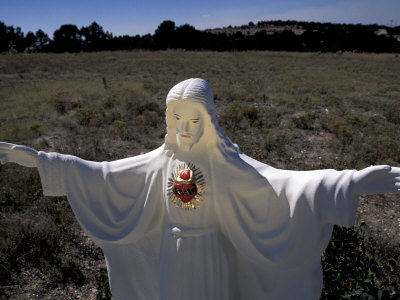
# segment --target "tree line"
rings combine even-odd
[[[36,33],[28,32],[25,36],[20,27],[7,26],[4,22],[0,22],[0,52],[11,51],[20,52],[24,51],[49,52],[67,52],[144,49],[149,50],[181,49],[190,50],[238,51],[255,50],[331,52],[346,51],[373,52],[377,53],[388,52],[400,52],[400,27],[389,27],[374,25],[318,23],[314,22],[280,21],[263,21],[256,24],[252,22],[237,28],[230,27],[219,30],[198,30],[188,24],[178,26],[172,21],[163,21],[158,27],[153,34],[129,36],[130,35],[115,36],[95,22],[86,27],[79,28],[75,25],[69,24],[63,25],[54,32],[52,39],[40,29]],[[295,33],[293,28],[301,29],[300,33]],[[270,31],[273,27],[282,29]]]

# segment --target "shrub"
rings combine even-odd
[[[20,214],[15,214],[8,218],[1,218],[0,225],[2,231],[6,229],[7,233],[1,232],[3,238],[0,249],[0,264],[9,272],[1,272],[0,280],[3,284],[7,283],[12,285],[17,279],[12,275],[23,265],[28,265],[44,269],[51,269],[54,273],[53,281],[65,283],[72,282],[82,284],[86,281],[86,277],[81,269],[78,257],[74,257],[67,251],[68,245],[76,238],[70,233],[67,242],[65,235],[60,229],[60,226],[64,226],[56,216],[41,213],[40,218],[38,214],[31,213],[24,213]],[[71,212],[67,212],[63,209],[61,213],[70,215],[69,221],[71,221],[72,216]],[[68,223],[68,228],[70,232],[72,223]]]
[[[81,266],[81,262],[77,256],[78,255],[72,256],[68,251],[60,251],[61,253],[57,256],[56,261],[53,267],[52,271],[54,275],[54,280],[60,283],[64,284],[69,282],[74,283],[78,285],[84,285],[87,281],[87,275],[84,270],[82,270]]]
[[[103,121],[108,124],[113,124],[113,122],[123,119],[123,117],[121,113],[117,111],[113,111],[114,110],[110,111],[103,111],[102,118],[99,118],[100,122],[100,124],[104,122]]]
[[[144,121],[149,125],[153,127],[157,127],[159,120],[159,115],[157,111],[153,111],[145,110],[143,113]]]
[[[146,111],[151,111],[155,112],[159,115],[162,115],[163,111],[164,111],[157,102],[151,101],[142,101],[138,103],[135,103],[132,105],[133,111],[135,115],[140,115],[144,113]]]
[[[313,129],[314,127],[314,123],[316,118],[315,114],[311,113],[304,113],[302,114],[292,118],[292,121],[297,128],[302,129]]]
[[[228,102],[232,102],[241,101],[239,102],[253,100],[247,91],[243,90],[245,89],[233,88],[232,87],[228,89],[221,89],[215,88],[214,91],[214,99]]]
[[[67,103],[65,101],[58,98],[54,98],[51,102],[54,107],[59,115],[64,115],[67,111]]]
[[[80,125],[85,126],[89,125],[91,121],[95,114],[94,112],[86,108],[81,108],[76,111],[75,116],[78,121]]]
[[[96,296],[96,300],[111,300],[112,298],[111,292],[109,286],[107,271],[104,267],[100,271],[98,278],[98,283],[97,288],[98,292]]]
[[[326,130],[332,133],[345,145],[351,144],[354,134],[354,133],[351,126],[341,118],[339,117],[332,117],[334,118],[323,119],[321,123],[322,123],[322,127]]]
[[[258,122],[259,116],[259,111],[257,107],[253,106],[248,106],[244,108],[243,107],[242,112],[243,116],[249,120],[251,125],[253,125],[257,120]],[[257,124],[260,125],[262,124]]]
[[[126,127],[127,126],[126,122],[118,120],[115,120],[112,124],[114,128],[118,129],[119,130],[120,130]]]
[[[229,105],[219,117],[219,122],[228,129],[231,130],[241,129],[245,129],[249,126],[256,127],[262,127],[262,121],[259,117],[259,109],[254,106],[244,106],[241,104],[236,102]]]
[[[400,141],[394,137],[391,137],[384,134],[380,136],[373,135],[355,139],[351,145],[348,160],[356,165],[361,165],[365,166],[392,162],[393,164],[400,163]]]
[[[398,299],[399,295],[397,291],[393,290],[386,286],[384,281],[385,275],[385,269],[390,269],[393,273],[394,269],[399,269],[396,260],[392,259],[388,260],[376,257],[375,253],[371,253],[372,245],[368,245],[367,228],[364,222],[359,228],[353,227],[347,229],[343,227],[335,226],[331,241],[322,258],[322,263],[324,271],[324,286],[322,295],[322,299]]]
[[[73,94],[68,92],[57,92],[56,95],[52,96],[50,100],[50,104],[55,108],[56,112],[60,115],[65,115],[69,110],[81,107],[82,106],[82,102],[81,95],[77,94]]]
[[[110,109],[114,107],[117,103],[118,102],[116,97],[113,95],[114,96],[109,96],[103,99],[102,102],[102,107],[105,109]]]
[[[13,142],[20,142],[21,140],[25,140],[34,139],[39,137],[47,133],[47,129],[40,123],[36,121],[28,120],[19,120],[15,122],[5,122],[1,125],[0,136],[0,140],[4,141]]]
[[[273,130],[269,130],[265,136],[264,139],[264,144],[263,148],[265,152],[265,153],[268,157],[268,153],[273,151],[277,151],[281,154],[285,153],[286,146],[288,141],[285,134],[284,135],[281,131]]]
[[[383,113],[387,120],[388,121],[394,124],[400,124],[400,105],[398,100],[394,101],[386,102],[386,104],[383,108]]]
[[[154,94],[158,92],[159,90],[159,86],[152,81],[147,81],[143,82],[143,89],[151,93],[152,94]]]

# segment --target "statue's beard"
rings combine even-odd
[[[186,141],[182,140],[186,138],[183,137],[180,137],[178,133],[176,136],[178,146],[180,150],[187,152],[189,152],[192,148],[195,143],[194,141]],[[193,139],[192,137],[191,139]]]
[[[192,134],[193,133],[185,132],[181,132],[177,131],[176,134],[176,141],[178,146],[180,150],[185,151],[187,152],[192,150],[193,146],[199,143],[199,141],[203,138],[203,134],[204,132],[202,128],[201,130]]]

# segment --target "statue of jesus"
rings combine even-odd
[[[39,152],[24,146],[0,143],[0,159],[2,163],[14,162],[27,167],[38,167],[44,194],[51,196],[66,195],[77,219],[85,232],[103,251],[106,259],[111,290],[115,299],[209,300],[256,299],[319,299],[322,287],[321,255],[329,242],[334,224],[353,226],[360,194],[400,193],[400,168],[385,166],[375,166],[360,170],[334,170],[294,171],[277,169],[246,156],[225,134],[217,122],[211,89],[204,79],[189,79],[175,85],[167,95],[166,103],[167,107],[166,116],[167,133],[164,145],[146,154],[110,162],[95,162],[64,154]]]

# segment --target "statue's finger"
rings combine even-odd
[[[2,164],[6,164],[8,161],[8,155],[4,154],[0,154],[0,163]]]
[[[363,171],[370,174],[379,173],[385,173],[391,171],[391,166],[385,165],[380,165],[376,166],[372,166],[362,170]]]
[[[13,145],[11,149],[16,150],[24,150],[29,149],[28,147],[21,145],[15,145],[17,144]]]
[[[13,146],[15,146],[15,144],[4,142],[0,142],[0,151],[3,150],[8,150],[12,149]]]
[[[375,167],[374,166],[375,170],[383,172],[391,171],[392,167],[388,165],[380,165]]]
[[[35,154],[37,154],[37,151],[29,147],[22,145],[14,145],[12,148],[12,150],[22,151],[26,153]]]
[[[399,176],[398,178],[400,179],[400,169],[399,167],[392,167],[391,172],[392,173],[398,176]]]

